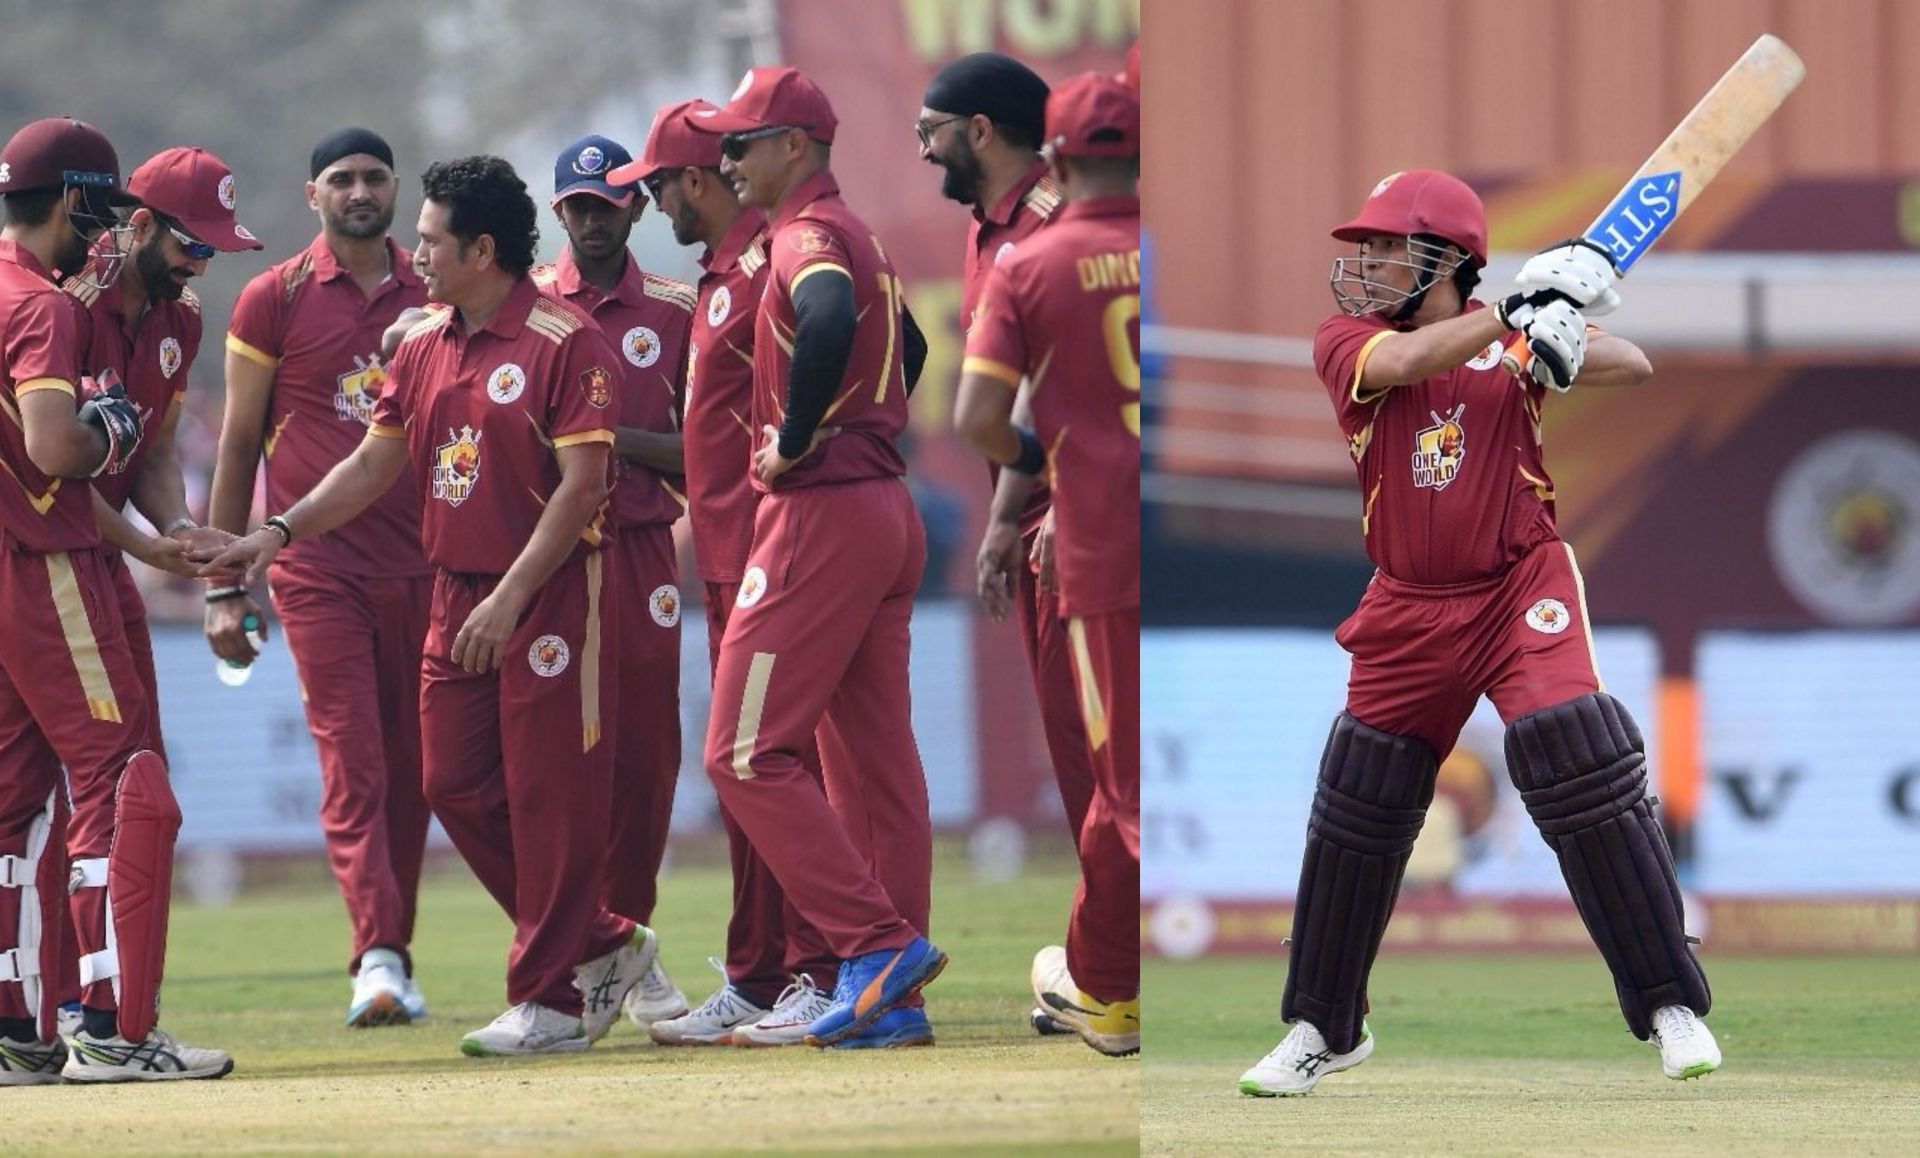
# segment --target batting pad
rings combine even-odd
[[[1576,906],[1614,978],[1620,1006],[1633,1033],[1644,1041],[1649,1035],[1651,1013],[1664,1005],[1683,1005],[1704,1016],[1711,1008],[1708,984],[1685,935],[1682,902],[1666,837],[1647,796],[1643,738],[1625,706],[1606,693],[1592,693],[1512,721],[1505,742],[1509,774],[1547,844],[1554,850]]]
[[[1289,972],[1280,1010],[1283,1021],[1305,1019],[1320,1030],[1332,1051],[1345,1054],[1357,1045],[1367,1004],[1366,982],[1398,894],[1404,870],[1436,788],[1437,762],[1433,749],[1422,740],[1376,731],[1343,712],[1335,719],[1322,760],[1293,918]]]

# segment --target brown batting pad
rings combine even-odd
[[[1704,1016],[1711,1005],[1709,985],[1685,935],[1682,903],[1668,842],[1648,797],[1642,736],[1625,706],[1604,692],[1585,695],[1512,721],[1505,745],[1509,772],[1541,834],[1554,851],[1583,922],[1614,976],[1620,1006],[1633,1033],[1643,1041],[1649,1036],[1651,1013],[1664,1005],[1683,1005]]]
[[[1307,1020],[1320,1030],[1333,1053],[1346,1053],[1357,1045],[1367,1004],[1366,981],[1398,894],[1402,876],[1435,789],[1438,759],[1430,746],[1418,739],[1376,731],[1343,712],[1336,718],[1322,760],[1293,918],[1289,972],[1280,1008],[1283,1021]]]

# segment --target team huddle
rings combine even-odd
[[[842,198],[829,164],[838,121],[824,92],[796,69],[753,68],[724,107],[694,99],[659,109],[639,158],[606,136],[583,136],[558,154],[550,205],[568,240],[554,263],[535,264],[539,210],[510,164],[483,154],[428,165],[413,250],[390,236],[400,183],[388,142],[362,127],[333,132],[314,146],[306,195],[321,227],[310,246],[252,278],[235,303],[225,345],[225,413],[204,527],[190,513],[174,438],[202,329],[191,281],[216,254],[264,247],[237,219],[234,174],[206,149],[168,148],[120,179],[118,155],[97,128],[62,117],[33,122],[0,149],[0,379],[0,597],[13,619],[0,653],[0,1084],[217,1078],[234,1067],[227,1052],[182,1044],[156,1025],[178,807],[168,783],[149,630],[122,554],[205,583],[207,640],[218,657],[241,666],[256,658],[268,579],[322,767],[322,833],[351,924],[349,1027],[403,1025],[428,1015],[409,947],[430,815],[514,925],[503,1014],[460,1040],[469,1056],[580,1052],[626,1018],[660,1044],[901,1048],[935,1041],[921,992],[948,963],[931,939],[932,832],[909,700],[909,621],[928,552],[898,444],[928,350],[884,246]],[[971,207],[957,427],[998,470],[976,572],[988,613],[1016,612],[1083,873],[1064,941],[1035,956],[1031,1024],[1115,1056],[1138,1052],[1139,103],[1137,54],[1124,77],[1087,73],[1053,87],[1007,56],[965,56],[935,77],[914,128],[949,197]],[[720,988],[693,1008],[662,966],[652,918],[679,765],[680,577],[671,527],[687,516],[709,625],[713,709],[701,753],[728,834],[734,889]],[[697,286],[642,271],[627,243],[649,200],[703,267]],[[261,463],[268,518],[248,530]]]

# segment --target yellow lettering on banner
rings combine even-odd
[[[999,48],[996,36],[1003,37],[1014,56],[1045,57],[1064,55],[1084,46],[1123,49],[1141,34],[1140,0],[900,0],[903,22],[910,50],[922,60],[943,62],[957,56]]]

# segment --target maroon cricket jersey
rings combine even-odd
[[[975,205],[964,264],[962,318],[963,335],[971,331],[987,277],[998,261],[1012,252],[1016,244],[1048,224],[1061,204],[1060,190],[1049,174],[1047,162],[1037,159],[1006,194],[987,211]],[[1022,535],[1030,533],[1039,525],[1052,504],[1048,487],[1043,480],[1029,495],[1020,519]],[[999,466],[989,463],[989,477],[997,481]]]
[[[79,379],[77,306],[51,281],[51,275],[32,253],[9,239],[0,241],[0,373],[9,413],[18,418],[20,397],[37,390],[54,389],[74,400]],[[23,425],[17,421],[0,421],[0,464],[7,476],[0,479],[0,529],[14,546],[40,552],[64,552],[98,545],[100,536],[86,480],[71,481],[44,475],[27,455]]]
[[[820,425],[840,430],[768,486],[753,472],[750,479],[757,492],[904,475],[905,465],[896,443],[908,420],[901,327],[902,286],[876,235],[842,202],[832,173],[821,171],[791,190],[771,218],[769,281],[756,316],[752,430],[782,425],[791,364],[790,353],[797,320],[791,293],[796,282],[835,271],[852,279],[857,326],[846,371]]]
[[[62,287],[76,301],[81,369],[102,388],[117,379],[141,416],[143,439],[122,470],[108,470],[93,479],[93,486],[113,509],[122,509],[130,498],[137,472],[169,411],[186,392],[189,372],[200,347],[203,325],[198,297],[188,288],[178,300],[153,300],[137,321],[126,318],[118,283],[102,290],[85,274],[68,278]]]
[[[1363,504],[1363,530],[1368,557],[1390,578],[1422,585],[1454,584],[1500,575],[1537,545],[1556,536],[1553,485],[1543,464],[1540,419],[1545,387],[1503,369],[1498,341],[1459,367],[1414,384],[1363,393],[1358,385],[1367,355],[1392,326],[1379,318],[1338,314],[1321,323],[1314,342],[1315,366],[1331,397],[1357,469]],[[1485,308],[1475,300],[1467,309]]]
[[[619,353],[617,426],[671,434],[679,430],[694,290],[688,284],[642,271],[630,257],[612,293],[604,293],[581,276],[569,244],[556,262],[532,270],[533,279],[543,292],[571,303],[592,318]],[[674,523],[686,510],[681,477],[614,455],[613,526]]]
[[[392,361],[386,389],[375,404],[369,435],[406,439],[412,471],[410,483],[422,500],[422,539],[428,561],[446,571],[502,576],[523,550],[561,478],[556,452],[568,445],[614,441],[617,355],[597,326],[577,307],[542,294],[530,277],[520,277],[493,317],[471,335],[455,310],[441,308],[408,331]],[[590,550],[602,546],[607,504],[601,505],[580,537]]]
[[[1083,617],[1139,606],[1140,413],[1139,409],[1140,203],[1138,197],[1108,197],[1070,203],[1054,214],[1055,224],[1001,260],[989,277],[967,343],[963,372],[985,374],[1017,390],[1023,377],[1029,380],[1035,434],[1046,448],[1056,524],[1055,557],[1062,615]]]
[[[283,511],[310,492],[327,473],[360,444],[388,375],[379,355],[382,334],[404,309],[426,305],[425,287],[413,271],[411,254],[389,239],[391,274],[369,299],[346,268],[338,263],[323,234],[301,253],[262,272],[245,286],[234,306],[226,342],[227,350],[275,371],[263,447],[268,511]],[[331,533],[291,544],[278,558],[353,575],[399,577],[428,574],[420,543],[420,500],[415,488],[398,483],[354,520]]]
[[[717,248],[704,252],[687,356],[683,453],[690,510],[690,527],[700,576],[705,583],[740,583],[751,547],[757,495],[750,480],[752,455],[757,442],[752,425],[755,320],[768,277],[766,218],[758,209],[747,209],[736,220]]]

